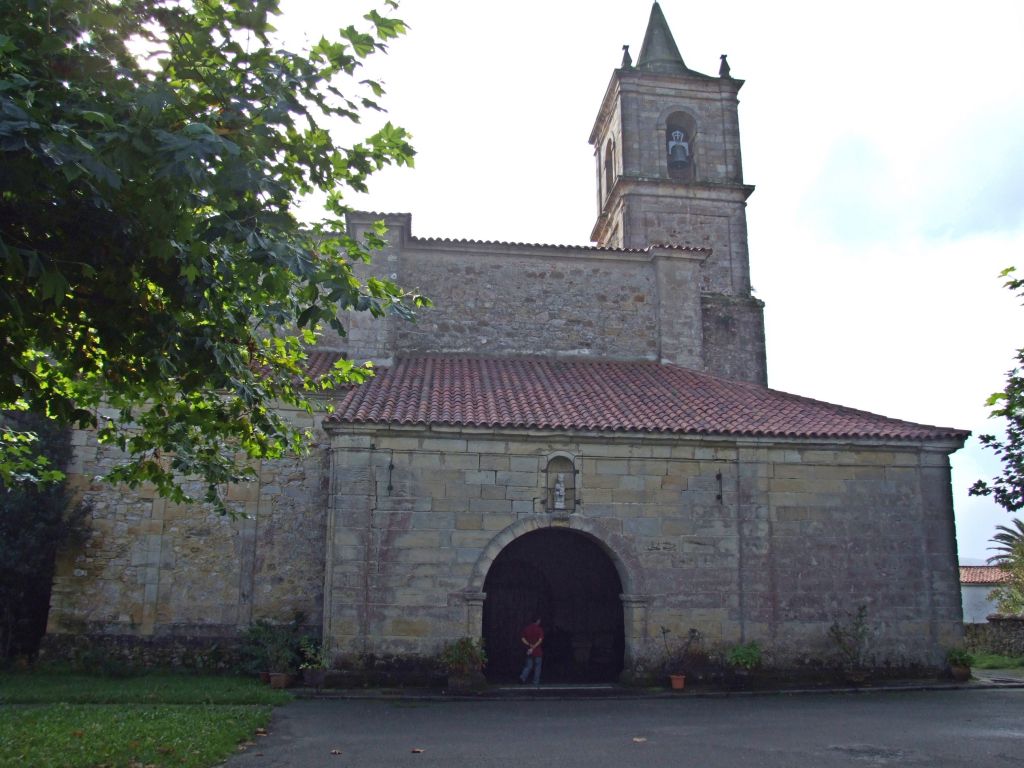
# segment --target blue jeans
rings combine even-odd
[[[528,655],[523,669],[519,676],[522,683],[526,683],[532,668],[534,677],[534,685],[539,685],[541,676],[542,665],[543,657],[539,656]]]

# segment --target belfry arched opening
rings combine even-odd
[[[624,633],[621,580],[611,558],[594,539],[584,533],[558,528],[548,528],[523,535],[502,550],[488,571],[484,586],[483,635],[488,655],[487,678],[493,682],[513,681],[523,666],[525,650],[520,640],[521,629],[534,618],[541,617],[545,630],[543,679],[547,682],[598,682],[616,680],[623,669]]]

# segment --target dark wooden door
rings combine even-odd
[[[620,579],[609,557],[596,542],[583,534],[562,529],[546,529],[528,534],[513,542],[496,558],[485,581],[483,633],[489,660],[486,674],[494,682],[514,680],[524,663],[524,650],[520,640],[523,627],[538,615],[545,629],[544,658],[544,681],[582,682],[614,680],[622,670],[624,639]]]

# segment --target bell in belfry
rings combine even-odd
[[[690,160],[690,150],[685,131],[678,129],[673,129],[670,134],[668,144],[668,161],[670,167],[682,167],[688,164]]]

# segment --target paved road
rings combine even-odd
[[[431,766],[599,768],[603,766],[700,767],[812,768],[894,766],[995,768],[1024,765],[1024,689],[915,692],[624,700],[391,701],[373,700],[298,701],[277,710],[268,735],[227,763],[228,768],[307,766],[357,767]]]

